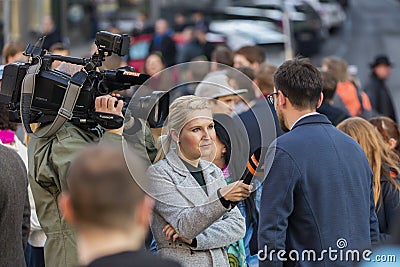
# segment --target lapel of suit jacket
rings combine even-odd
[[[226,184],[225,180],[222,174],[219,177],[217,170],[218,166],[217,168],[213,163],[207,161],[201,160],[199,166],[202,168],[203,172],[204,179],[206,183],[207,191],[208,195],[210,195],[218,189]]]
[[[172,178],[176,186],[177,191],[178,191],[194,206],[207,202],[208,198],[207,194],[204,191],[198,183],[185,166],[179,157],[174,151],[170,151],[166,157],[168,163],[176,174]],[[208,180],[205,179],[206,185]]]

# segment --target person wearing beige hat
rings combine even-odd
[[[235,105],[238,100],[239,95],[247,92],[247,89],[235,89],[235,85],[234,80],[229,78],[225,73],[219,73],[214,75],[208,76],[196,87],[194,95],[209,98],[209,104],[211,107],[213,113],[223,113],[231,115],[235,107]]]

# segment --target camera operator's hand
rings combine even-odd
[[[221,196],[225,199],[232,202],[237,202],[245,199],[250,196],[253,187],[254,186],[245,184],[242,180],[235,182],[221,188],[220,191]]]
[[[123,106],[123,102],[122,100],[118,100],[115,96],[111,95],[102,95],[104,96],[100,96],[95,99],[95,108],[96,112],[110,113],[111,114],[117,115],[123,117],[122,110]],[[123,130],[123,126],[117,129],[106,129],[107,132],[115,133],[121,135],[122,135]]]

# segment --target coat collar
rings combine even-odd
[[[315,123],[321,124],[319,123],[326,124],[332,124],[326,116],[322,114],[314,114],[303,118],[295,123],[292,128],[291,130],[293,130],[298,127],[303,125],[310,124],[317,124]]]
[[[169,165],[173,167],[176,172],[183,176],[185,176],[190,173],[188,169],[185,166],[182,161],[174,150],[172,150],[166,154],[166,159]],[[203,171],[203,174],[206,175],[206,174],[210,174],[216,170],[210,166],[213,164],[207,161],[201,160],[200,159],[199,166]]]
[[[208,197],[204,190],[203,190],[189,171],[185,166],[182,161],[173,149],[166,156],[166,160],[167,162],[177,175],[174,176],[175,183],[178,191],[179,191],[189,199],[194,199],[196,203],[192,204],[199,204],[198,201],[202,199],[207,201]],[[199,166],[203,171],[203,176],[206,184],[207,190],[208,195],[214,191],[215,191],[215,183],[220,184],[221,182],[218,178],[224,180],[222,174],[219,178],[217,171],[217,167],[209,161],[200,160]]]

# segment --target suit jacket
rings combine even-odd
[[[317,114],[303,118],[295,124],[291,131],[281,136],[270,146],[265,165],[267,176],[264,182],[261,200],[259,231],[259,249],[265,250],[267,245],[267,252],[283,250],[287,253],[292,250],[296,250],[300,254],[305,250],[314,250],[320,259],[323,250],[339,250],[346,243],[345,249],[354,249],[361,250],[369,247],[378,240],[378,225],[373,198],[372,185],[372,174],[369,164],[363,151],[356,141],[334,127],[325,115]],[[305,261],[295,262],[286,261],[284,266],[335,266],[348,266],[349,262],[336,260],[331,262],[326,253],[321,261]],[[272,261],[266,260],[260,262],[260,266],[283,266],[275,253]]]
[[[28,240],[30,224],[30,209],[28,195],[28,181],[25,166],[21,158],[16,152],[0,144],[0,220],[0,235],[1,239],[0,246],[0,266],[25,266],[24,250]]]
[[[160,255],[177,260],[184,266],[229,266],[227,255],[224,247],[242,238],[245,233],[245,222],[237,207],[229,211],[222,205],[217,195],[217,190],[226,184],[221,170],[212,163],[205,161],[200,161],[200,167],[202,167],[207,193],[203,190],[173,150],[165,158],[149,168],[148,172],[150,176],[150,193],[156,200],[151,228],[157,244],[157,250]],[[165,239],[162,229],[166,224],[170,224],[181,236],[190,239],[197,239],[197,248],[191,248],[185,243],[178,241],[174,242]]]

